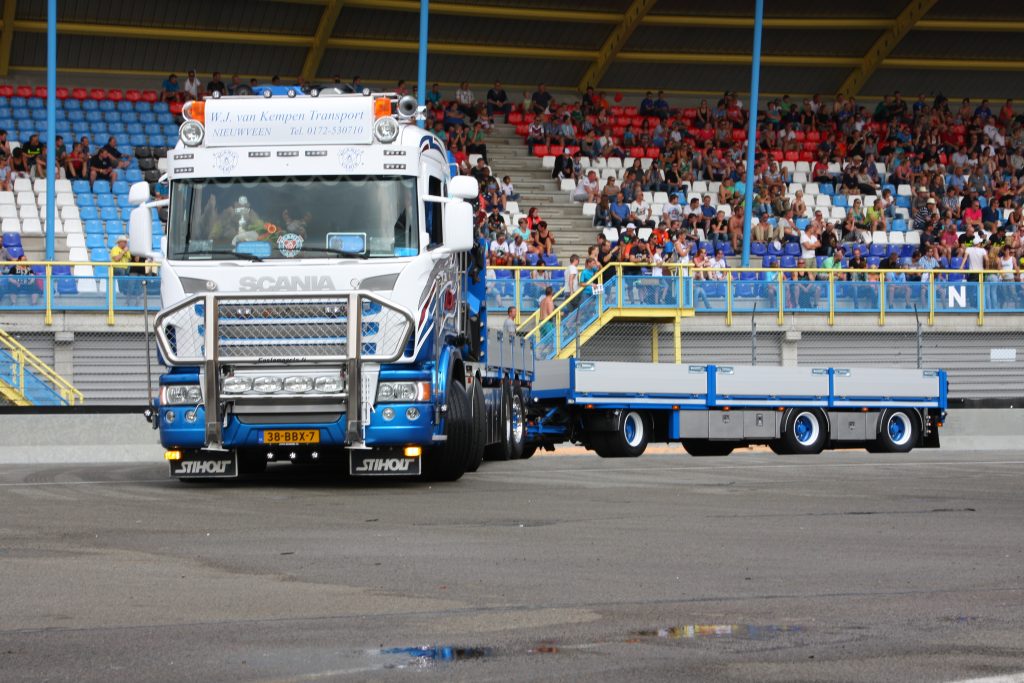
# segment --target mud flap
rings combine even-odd
[[[236,478],[238,474],[238,457],[234,451],[184,451],[178,460],[169,461],[170,469],[170,476],[180,479]]]

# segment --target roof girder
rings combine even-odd
[[[578,84],[578,89],[582,91],[589,87],[596,87],[612,62],[616,58],[648,11],[656,4],[657,0],[632,0],[630,5],[623,14],[620,20],[607,37],[599,50],[597,59],[590,65]]]

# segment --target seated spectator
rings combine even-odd
[[[228,94],[228,89],[226,84],[221,79],[221,73],[216,71],[212,73],[211,80],[206,85],[206,94],[213,96],[215,92],[221,96]]]
[[[8,134],[6,130],[0,129],[0,165],[7,163],[11,156],[12,152],[9,140],[8,139]]]
[[[552,178],[559,179],[571,179],[576,180],[575,173],[575,165],[571,154],[571,150],[567,147],[563,147],[561,153],[556,157],[552,171]]]
[[[682,224],[683,214],[682,208],[679,203],[679,198],[677,194],[673,194],[669,196],[669,203],[664,205],[662,219],[667,225],[671,226],[674,224]]]
[[[606,196],[602,196],[595,210],[593,225],[599,227],[612,227],[613,223],[609,200]]]
[[[655,228],[655,223],[653,216],[653,210],[651,206],[644,197],[642,189],[636,195],[633,202],[629,206],[629,211],[628,220],[642,227]]]
[[[168,77],[162,84],[160,94],[160,100],[167,103],[180,101],[181,97],[181,91],[177,76],[172,73]]]
[[[538,87],[537,91],[532,94],[530,98],[530,109],[536,114],[541,115],[547,113],[553,108],[554,102],[552,95],[546,89],[546,85],[541,82]]]
[[[609,201],[613,199],[618,195],[620,191],[614,176],[610,175],[607,179],[606,183],[602,189],[601,193],[603,198],[607,198]]]
[[[34,133],[30,135],[29,140],[21,147],[26,158],[27,163],[30,168],[35,165],[43,149],[42,143],[40,141],[39,135]]]
[[[506,241],[506,234],[500,231],[490,243],[488,254],[488,261],[490,266],[508,266],[511,262],[511,255],[510,248]]]
[[[530,236],[530,230],[526,216],[521,216],[518,220],[516,226],[511,226],[507,232],[508,236],[513,239],[517,234],[525,240]]]
[[[520,194],[516,192],[510,176],[506,175],[502,177],[500,187],[501,192],[507,201],[518,201],[520,197]]]
[[[117,163],[110,155],[107,149],[104,147],[90,160],[90,182],[93,183],[98,179],[106,180],[112,183],[116,181],[118,176],[117,170]]]
[[[527,225],[530,230],[535,230],[539,225],[542,220],[539,214],[537,207],[529,207],[526,217]]]
[[[20,296],[29,296],[31,305],[37,305],[43,290],[43,278],[33,277],[34,273],[31,266],[26,263],[28,257],[22,254],[6,270],[8,277],[6,281],[6,287],[0,289],[0,294],[5,294],[10,296],[11,303],[17,305]],[[0,297],[1,302],[4,297]]]
[[[541,221],[536,230],[536,237],[543,250],[543,254],[550,255],[554,253],[554,247],[556,243],[554,235],[549,231],[547,223],[543,221]]]
[[[630,211],[629,205],[626,201],[623,193],[620,191],[616,196],[613,202],[609,205],[610,217],[612,227],[619,228],[627,222]]]
[[[41,145],[39,154],[36,158],[35,164],[30,168],[30,177],[35,178],[40,178],[45,179],[47,175],[47,146],[45,143]],[[58,166],[58,178],[60,170]]]
[[[494,83],[493,88],[489,89],[486,96],[486,110],[488,118],[493,119],[495,111],[500,112],[505,116],[506,120],[511,110],[511,105],[509,101],[508,96],[500,81]]]
[[[508,248],[511,261],[511,265],[518,266],[523,266],[527,265],[527,255],[529,252],[528,245],[521,233],[517,231],[514,235],[512,242]]]
[[[784,239],[784,231],[782,227],[782,223],[784,219],[779,219],[775,226],[772,225],[767,214],[763,214],[758,222],[751,227],[751,240],[754,242],[766,243],[771,242],[782,243]],[[791,211],[786,213],[791,214]]]
[[[194,70],[189,70],[186,80],[181,84],[180,95],[182,101],[197,100],[201,99],[203,91],[202,83],[196,78],[196,74]]]
[[[11,180],[19,178],[30,178],[31,169],[28,162],[28,158],[25,154],[23,149],[20,147],[13,150],[10,162],[10,171],[9,176]]]
[[[454,102],[461,113],[470,121],[475,121],[478,115],[477,106],[475,96],[469,86],[468,82],[462,82],[456,91]]]
[[[117,140],[115,136],[109,137],[106,145],[102,149],[106,149],[111,158],[116,161],[120,168],[125,168],[129,165],[130,159],[117,148]]]
[[[491,236],[492,240],[496,234],[505,233],[506,229],[505,218],[501,215],[499,206],[493,205],[487,217],[486,222],[486,227]]]
[[[586,177],[580,180],[572,194],[572,200],[579,202],[597,202],[601,196],[601,190],[597,176],[595,171],[592,170],[587,173]]]

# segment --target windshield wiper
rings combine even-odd
[[[197,255],[229,255],[255,262],[262,262],[263,258],[251,253],[245,253],[237,251],[222,249],[204,249],[202,250],[186,250],[183,254],[184,256]]]
[[[368,259],[369,255],[364,252],[355,252],[347,251],[324,247],[309,247],[303,246],[302,251],[307,252],[311,251],[314,252],[327,253],[337,255],[346,258],[351,258]]]

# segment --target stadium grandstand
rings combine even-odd
[[[157,310],[155,261],[130,263],[118,239],[126,232],[130,184],[146,180],[154,198],[166,197],[166,155],[177,143],[183,103],[213,94],[243,94],[263,84],[415,93],[426,107],[424,125],[446,141],[462,172],[478,179],[477,231],[487,240],[489,307],[517,306],[521,331],[555,354],[585,339],[600,347],[603,314],[581,322],[586,302],[568,300],[583,283],[599,291],[617,277],[620,315],[675,328],[675,359],[682,359],[677,321],[686,314],[731,326],[733,313],[772,312],[780,329],[798,319],[832,327],[859,315],[894,328],[921,312],[932,326],[949,313],[949,334],[967,319],[1004,336],[1024,311],[1024,106],[1015,100],[1024,90],[1024,5],[996,0],[979,7],[955,0],[864,0],[849,6],[784,0],[767,3],[760,61],[760,97],[750,102],[753,2],[734,0],[705,4],[667,0],[596,0],[580,10],[551,0],[430,3],[427,75],[422,94],[416,87],[420,3],[410,0],[316,0],[60,3],[57,28],[56,128],[46,128],[46,0],[5,0],[0,28],[0,264],[1,358],[17,373],[29,355],[56,378],[41,382],[34,402],[116,402],[146,394],[141,377],[145,309]],[[128,388],[109,383],[122,345],[136,370]],[[747,206],[747,155],[751,117],[756,131],[751,206]],[[153,249],[160,250],[167,213],[153,208]],[[55,215],[47,221],[46,173],[55,173]],[[10,374],[5,381],[7,401],[21,402]],[[57,145],[55,169],[46,169],[46,146]],[[47,225],[53,225],[53,261],[46,261]],[[778,338],[778,358],[785,359],[788,336]],[[944,354],[963,342],[941,344]]]

